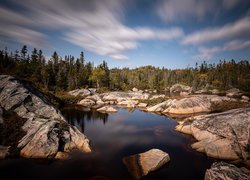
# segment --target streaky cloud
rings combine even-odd
[[[23,14],[10,10],[8,11],[9,15],[12,19],[20,15],[19,21],[8,21],[9,17],[0,18],[2,22],[8,22],[10,26],[14,26],[20,29],[27,29],[27,32],[23,32],[26,36],[22,36],[15,33],[6,33],[4,34],[10,38],[16,39],[20,42],[24,43],[24,42],[35,45],[41,43],[48,34],[44,34],[35,30],[40,28],[48,30],[58,31],[58,35],[61,39],[100,55],[108,56],[114,59],[128,59],[125,53],[130,50],[138,48],[139,41],[143,41],[156,39],[163,41],[168,41],[182,37],[184,33],[182,29],[178,27],[173,27],[161,29],[145,27],[140,27],[132,28],[123,24],[123,17],[125,10],[129,3],[128,1],[122,0],[105,0],[99,1],[95,0],[91,1],[82,1],[78,0],[70,2],[66,0],[57,0],[53,1],[45,0],[36,0],[38,1],[27,0],[21,1],[11,0],[23,10]],[[26,37],[28,32],[32,32],[30,38]],[[7,31],[6,27],[2,27],[3,32]],[[1,10],[7,10],[2,7],[1,6]]]
[[[225,40],[244,37],[249,37],[250,35],[250,16],[247,16],[235,22],[227,24],[221,27],[209,28],[195,32],[184,37],[182,41],[182,44],[187,45],[197,45],[205,43],[208,43],[212,41],[216,41]]]

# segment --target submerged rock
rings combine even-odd
[[[171,160],[170,159],[169,154],[158,149],[152,149],[143,153],[133,155],[129,156],[123,158],[123,162],[126,166],[128,169],[128,170],[133,177],[133,178],[138,179],[142,178],[142,177],[147,175],[150,172],[154,171],[158,169]]]
[[[193,135],[198,141],[191,146],[198,151],[206,153],[208,156],[216,158],[232,160],[240,160],[247,163],[250,157],[250,153],[249,149],[250,143],[250,108],[242,108],[228,111],[221,113],[197,116],[186,119],[184,123],[180,123],[176,128],[176,130],[185,133]]]
[[[54,158],[58,151],[64,152],[68,152],[75,148],[80,150],[84,152],[90,152],[89,140],[73,126],[69,125],[59,111],[49,103],[47,99],[43,95],[43,94],[33,87],[28,83],[17,79],[11,76],[1,75],[0,78],[0,105],[7,111],[14,111],[20,118],[27,119],[25,123],[22,128],[27,134],[20,140],[18,144],[18,148],[20,148],[20,155],[24,157],[31,158]]]
[[[117,111],[114,107],[110,106],[104,106],[104,107],[97,109],[97,111],[106,113],[107,112],[108,113],[117,112]]]
[[[249,180],[250,178],[250,173],[247,173],[242,170],[231,164],[230,164],[223,162],[216,162],[212,164],[211,168],[206,170],[205,176],[205,180],[237,180]]]

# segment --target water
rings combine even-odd
[[[55,179],[89,179],[95,177],[105,177],[109,179],[132,179],[122,161],[122,157],[146,151],[152,148],[158,148],[170,154],[171,161],[159,170],[148,175],[144,179],[197,179],[204,179],[205,172],[215,160],[208,157],[191,149],[191,144],[196,141],[192,137],[184,135],[173,130],[177,124],[177,122],[166,117],[140,111],[136,109],[132,112],[122,108],[116,113],[108,115],[94,111],[90,112],[85,112],[80,108],[69,107],[62,110],[63,114],[69,122],[81,130],[91,141],[93,153],[87,155],[76,151],[70,154],[71,159],[64,161],[43,161],[23,159],[7,160],[0,161],[0,178],[3,179]]]

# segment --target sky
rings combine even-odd
[[[6,47],[11,51],[20,50],[23,45],[27,45],[31,53],[33,48],[41,49],[48,60],[54,51],[63,57],[70,54],[77,58],[82,50],[85,56],[85,61],[90,61],[97,65],[105,59],[108,63],[109,67],[127,67],[132,68],[149,65],[174,69],[194,66],[196,62],[200,63],[206,61],[209,63],[217,63],[220,59],[232,60],[250,60],[250,0],[71,0],[0,0],[0,50]]]

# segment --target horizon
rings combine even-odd
[[[171,0],[143,1],[139,0],[133,1],[118,0],[90,1],[74,1],[74,3],[63,0],[51,1],[39,0],[35,1],[27,0],[20,2],[13,0],[10,1],[4,0],[0,2],[0,11],[3,16],[0,19],[1,25],[0,30],[1,48],[7,47],[11,51],[20,50],[24,44],[28,46],[30,53],[33,48],[42,49],[46,59],[55,51],[62,57],[70,54],[75,57],[79,57],[80,51],[84,52],[86,61],[94,62],[95,66],[99,64],[104,60],[107,62],[110,68],[122,68],[127,67],[131,69],[149,65],[160,68],[164,67],[168,69],[181,69],[189,67],[194,67],[196,62],[200,64],[205,60],[208,64],[219,63],[219,60],[229,60],[233,59],[237,62],[241,60],[250,60],[250,1],[244,0],[222,0],[218,1],[214,0],[209,1],[187,0],[184,2]]]

